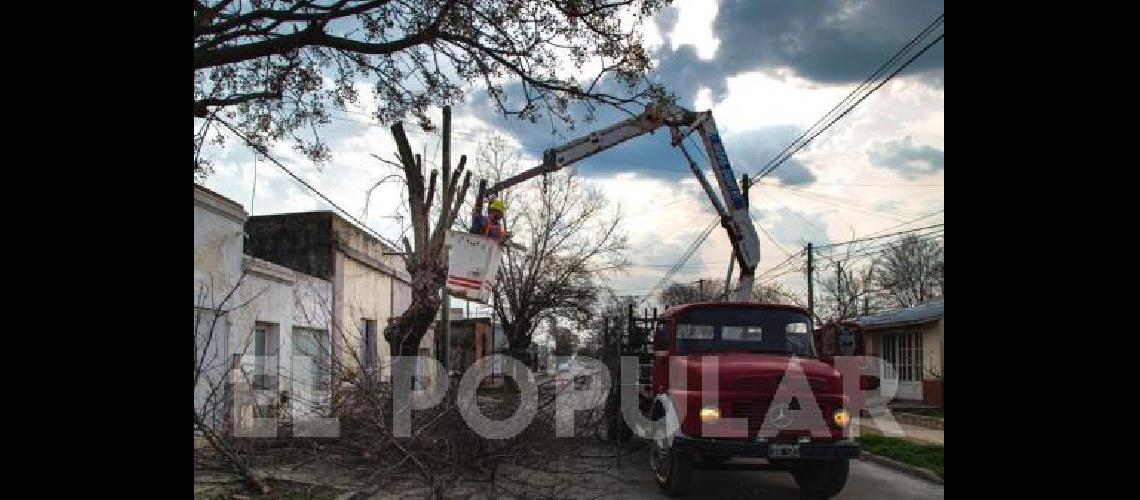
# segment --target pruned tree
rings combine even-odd
[[[910,234],[886,248],[876,260],[873,282],[893,305],[899,307],[910,307],[943,295],[944,269],[944,250],[941,243],[931,238],[923,238]]]
[[[532,121],[545,112],[571,124],[570,103],[623,106],[662,94],[659,86],[648,84],[644,77],[651,64],[640,33],[642,23],[669,0],[578,1],[548,0],[433,0],[414,2],[383,0],[249,0],[196,0],[194,7],[194,117],[206,119],[195,132],[195,176],[209,175],[211,166],[198,158],[215,112],[223,112],[243,134],[263,145],[269,141],[286,140],[315,161],[329,159],[329,150],[317,131],[334,117],[332,111],[360,101],[358,82],[370,82],[375,103],[371,116],[383,124],[414,116],[425,130],[433,128],[428,109],[461,100],[467,86],[480,85],[503,113]],[[508,93],[504,86],[518,82],[518,93]]]
[[[401,123],[394,124],[391,129],[397,145],[397,155],[406,183],[413,241],[403,238],[405,267],[411,277],[411,304],[399,317],[384,328],[384,336],[394,356],[415,356],[422,338],[435,319],[442,303],[441,290],[447,279],[447,257],[444,246],[447,233],[455,223],[470,184],[471,172],[464,172],[467,155],[462,155],[454,173],[451,167],[450,126],[450,107],[444,107],[442,137],[442,176],[439,188],[439,211],[433,224],[431,217],[439,170],[433,169],[425,190],[425,182],[421,156],[413,153]]]
[[[599,191],[585,187],[573,172],[563,171],[523,184],[503,196],[508,208],[505,218],[505,228],[513,234],[512,239],[526,247],[525,251],[506,247],[496,284],[494,307],[508,341],[508,354],[524,360],[536,326],[545,318],[562,317],[584,326],[592,316],[601,285],[598,274],[602,270],[619,270],[628,265],[625,253],[627,246],[626,238],[618,229],[621,219],[620,214],[610,209],[610,203]],[[479,154],[481,171],[492,180],[502,179],[517,171],[513,155],[505,144],[491,139]]]

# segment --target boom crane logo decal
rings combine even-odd
[[[723,182],[727,185],[733,207],[733,209],[742,209],[745,207],[742,195],[736,180],[721,139],[717,133],[713,133],[708,136],[713,149],[713,153],[717,158]]]

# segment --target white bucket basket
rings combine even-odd
[[[449,231],[446,244],[450,245],[449,254],[448,290],[453,296],[485,304],[489,304],[501,259],[501,248],[499,243],[491,238],[459,231]]]

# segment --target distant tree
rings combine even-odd
[[[705,279],[687,283],[674,282],[669,284],[662,290],[660,301],[663,307],[667,308],[686,303],[724,300],[724,279]]]
[[[577,337],[571,329],[563,327],[555,327],[551,333],[554,339],[556,356],[569,356],[573,354],[579,342]]]
[[[845,253],[824,259],[818,270],[817,279],[819,299],[816,306],[816,312],[819,317],[830,320],[845,320],[880,312],[885,306],[882,293],[875,287],[874,280],[876,272],[875,263],[860,266],[857,258],[852,256],[852,247],[848,245]]]
[[[708,301],[726,301],[725,283],[723,279],[713,278],[699,280],[695,282],[683,283],[675,282],[668,285],[661,291],[661,303],[666,308],[685,303]],[[756,283],[753,287],[751,300],[755,302],[768,303],[803,305],[797,297],[778,283]],[[733,293],[729,289],[729,294]]]
[[[884,250],[876,260],[872,281],[881,291],[891,304],[898,307],[909,307],[943,295],[944,271],[944,250],[942,244],[933,239],[923,238],[911,234],[904,237]]]
[[[796,305],[806,308],[806,302],[803,298],[788,290],[783,284],[773,282],[764,284],[758,283],[753,287],[753,300],[759,302],[766,303]]]
[[[561,171],[517,186],[502,196],[508,207],[503,221],[506,229],[512,234],[511,239],[527,249],[505,248],[495,288],[495,313],[502,324],[510,355],[522,359],[526,346],[531,343],[536,326],[546,318],[561,317],[586,326],[595,309],[601,287],[598,273],[604,270],[620,270],[628,266],[626,237],[619,229],[621,218],[601,192],[584,185],[572,171]],[[519,157],[503,139],[492,136],[475,154],[480,173],[492,182],[506,178],[520,170],[516,162]]]
[[[533,121],[545,112],[572,125],[568,104],[577,103],[621,106],[661,95],[661,87],[645,83],[650,60],[641,35],[642,23],[668,0],[429,0],[414,2],[383,0],[248,0],[196,0],[194,7],[194,117],[207,119],[195,131],[195,177],[209,176],[210,166],[198,156],[217,111],[262,147],[270,141],[291,140],[296,148],[315,161],[327,160],[330,152],[317,130],[330,122],[331,111],[359,101],[357,83],[370,84],[376,105],[370,114],[383,125],[413,116],[425,130],[433,128],[428,109],[460,101],[468,85],[482,86],[502,113]],[[519,94],[509,95],[504,86],[518,82]]]

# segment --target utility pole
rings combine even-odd
[[[836,261],[836,273],[837,281],[836,279],[837,299],[837,305],[841,304],[841,306],[837,312],[837,317],[838,315],[840,320],[847,312],[846,308],[848,304],[848,298],[842,285],[842,279],[843,275],[842,268],[842,261]]]
[[[450,296],[447,284],[445,280],[442,291],[441,329],[444,341],[443,356],[443,365],[450,375],[451,366],[450,359],[450,349],[451,345],[449,324]],[[450,245],[445,243],[444,257],[445,261],[449,263]],[[449,266],[445,266],[445,276],[449,275]]]
[[[815,316],[814,311],[813,276],[813,254],[812,243],[808,242],[806,251],[807,255],[807,279],[808,301],[808,308],[813,324]]]
[[[444,341],[443,354],[443,366],[450,371],[450,347],[449,324],[449,294],[445,283],[443,291],[443,295],[440,324],[441,328],[441,333]]]

